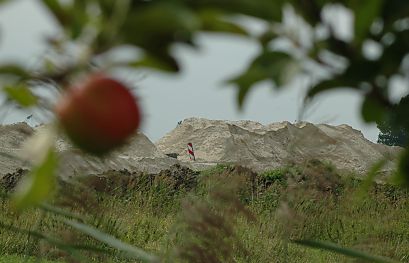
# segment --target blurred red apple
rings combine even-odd
[[[68,136],[78,147],[87,152],[98,155],[106,153],[125,142],[127,138],[135,132],[139,126],[141,121],[141,113],[136,99],[125,85],[113,79],[102,73],[90,75],[83,83],[76,86],[70,87],[62,97],[56,107],[56,113],[63,128]]]

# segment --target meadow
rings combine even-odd
[[[157,255],[165,262],[360,262],[342,255],[298,245],[291,241],[303,239],[328,241],[372,254],[388,257],[399,262],[409,262],[409,191],[387,184],[372,184],[368,187],[352,173],[339,172],[330,164],[313,160],[302,164],[293,164],[259,174],[241,167],[226,165],[220,165],[200,173],[154,176],[132,174],[128,172],[110,172],[103,177],[83,178],[71,184],[60,183],[60,190],[50,202],[54,206],[81,216],[84,222],[116,237],[123,241]],[[8,199],[4,198],[0,202],[0,262],[87,262],[135,262],[117,251],[65,225],[61,220],[61,216],[37,208],[18,213],[13,210]],[[71,254],[48,240],[55,240],[76,247],[76,252]]]

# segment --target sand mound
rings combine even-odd
[[[128,144],[120,148],[108,155],[101,158],[86,154],[73,147],[67,140],[61,139],[58,140],[58,148],[62,161],[61,171],[63,171],[65,175],[81,175],[100,174],[110,170],[121,170],[125,169],[134,172],[157,173],[177,163],[175,159],[168,157],[158,150],[154,144],[142,133],[138,133],[130,139]]]
[[[326,160],[332,162],[338,169],[353,170],[361,174],[367,171],[373,163],[383,158],[390,160],[384,171],[392,170],[393,164],[392,159],[399,152],[401,148],[375,144],[364,138],[361,132],[354,129],[347,125],[333,126],[322,124],[316,125],[309,123],[292,124],[287,122],[264,125],[251,121],[233,121],[211,120],[200,118],[190,118],[185,120],[172,131],[159,140],[156,144],[157,148],[166,153],[177,153],[180,161],[200,166],[205,164],[224,163],[234,163],[246,166],[258,171],[262,171],[284,165],[290,162],[300,162],[310,159]],[[193,143],[196,158],[196,162],[189,162],[189,158],[186,152],[186,146],[189,142]]]
[[[100,174],[112,170],[121,170],[126,169],[134,172],[157,173],[177,163],[176,159],[168,157],[158,150],[154,144],[141,132],[131,137],[128,144],[106,156],[104,158],[100,158],[86,154],[74,147],[64,138],[57,139],[57,150],[60,155],[60,175],[63,176]],[[47,126],[38,127],[33,129],[25,123],[20,123],[16,124],[0,126],[0,163],[1,167],[0,174],[0,178],[7,174],[12,174],[21,169],[30,169],[29,163],[25,162],[18,157],[23,142],[31,135],[35,132],[42,132]]]
[[[0,176],[10,173],[14,173],[18,169],[20,168],[27,169],[30,165],[19,158],[18,157],[22,142],[31,135],[33,134],[34,130],[30,126],[25,123],[18,123],[16,124],[0,126]]]

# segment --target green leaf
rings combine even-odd
[[[42,3],[45,5],[55,18],[62,28],[64,28],[71,38],[75,40],[80,36],[86,26],[87,22],[89,22],[89,18],[87,12],[87,1],[80,0],[76,0],[71,3],[64,4],[60,1],[56,0],[42,0]]]
[[[297,12],[297,13],[301,14],[304,19],[309,23],[314,26],[320,22],[321,22],[321,11],[326,4],[328,4],[327,0],[291,0],[290,2]]]
[[[55,187],[56,172],[58,165],[58,161],[57,154],[53,150],[49,150],[48,154],[42,163],[37,166],[32,168],[32,170],[29,175],[22,180],[18,185],[15,192],[12,197],[15,207],[20,210],[39,204],[48,198],[52,193]]]
[[[271,41],[279,36],[276,32],[269,28],[258,37],[258,39],[261,45],[265,48],[266,48]]]
[[[151,68],[157,70],[168,72],[177,72],[180,70],[179,66],[174,58],[169,55],[166,54],[160,57],[152,55],[147,54],[138,60],[130,63],[126,66],[128,66],[136,68],[142,67],[143,68]]]
[[[4,87],[3,92],[7,95],[8,99],[12,100],[19,104],[20,106],[25,107],[29,107],[37,105],[38,101],[38,99],[31,91],[27,86],[19,85],[17,86],[8,86]]]
[[[360,0],[358,1],[354,0],[350,0],[349,3],[349,7],[354,11],[355,17],[355,23],[354,27],[355,33],[355,42],[360,45],[366,38],[370,31],[371,26],[377,17],[378,18],[381,14],[382,8],[385,0]]]
[[[199,17],[201,21],[202,27],[201,29],[205,31],[216,32],[229,33],[247,36],[249,34],[248,33],[244,28],[233,22],[228,21],[224,16],[223,18],[223,14],[219,12],[210,10],[206,10],[199,13]]]
[[[238,104],[240,108],[242,107],[246,96],[253,86],[257,83],[264,80],[269,80],[275,83],[277,88],[278,88],[285,84],[288,79],[286,75],[290,72],[290,66],[295,64],[295,63],[292,57],[286,53],[275,51],[265,51],[257,57],[254,60],[245,72],[241,74],[237,77],[227,81],[236,85],[238,89]]]
[[[280,21],[282,17],[282,7],[289,1],[281,0],[260,0],[256,1],[252,0],[197,0],[193,1],[189,1],[189,5],[193,8],[209,8],[223,12],[227,15],[230,14],[235,15],[240,14],[262,19],[268,22]]]
[[[398,169],[392,180],[395,184],[409,188],[409,149],[405,149],[403,153],[401,155],[399,159]]]
[[[88,225],[79,222],[74,220],[69,220],[65,219],[64,222],[68,225],[79,231],[88,235],[106,244],[127,254],[130,258],[138,259],[144,262],[159,262],[159,259],[155,256],[148,253],[140,249],[125,243],[119,240],[112,236],[100,231],[97,229]]]
[[[63,216],[64,217],[71,218],[79,220],[83,220],[85,219],[81,216],[65,210],[58,207],[56,207],[46,203],[41,203],[43,204],[39,204],[39,208],[47,212],[52,213],[55,215]]]
[[[154,54],[159,53],[163,53],[168,50],[171,44],[175,42],[179,42],[188,43],[192,42],[192,34],[196,31],[200,29],[200,21],[194,12],[182,5],[166,2],[154,2],[130,11],[125,21],[121,31],[125,42],[125,44],[130,44],[142,47]]]
[[[350,80],[342,77],[343,76],[338,76],[340,77],[335,77],[332,79],[325,80],[313,86],[308,90],[307,95],[308,98],[311,98],[323,92],[335,89],[342,88],[350,88],[355,89],[354,86],[355,84],[356,86],[356,82]]]
[[[366,96],[363,103],[361,110],[362,116],[365,122],[380,122],[384,119],[385,113],[385,111],[381,103],[380,103],[369,96]]]
[[[367,195],[370,188],[376,177],[379,173],[379,172],[386,164],[387,160],[388,159],[384,158],[373,165],[367,173],[365,178],[356,194],[358,196],[353,200],[361,200]]]
[[[21,79],[27,79],[31,78],[31,76],[29,72],[28,72],[20,66],[16,64],[6,64],[0,66],[0,75],[7,75],[17,77]]]
[[[361,57],[350,59],[348,68],[342,73],[338,75],[333,76],[329,79],[321,82],[310,88],[306,96],[310,98],[320,93],[331,90],[342,88],[359,89],[361,84],[365,82],[370,82],[375,81],[376,76],[383,75],[379,73],[381,65],[378,61],[369,61]]]
[[[63,28],[68,24],[69,20],[69,16],[67,10],[67,8],[61,4],[59,0],[42,0],[42,3],[46,6],[44,7],[48,8],[51,13],[56,19]]]
[[[72,39],[77,39],[81,34],[85,28],[87,23],[89,22],[89,19],[87,11],[87,1],[81,0],[75,0],[73,6],[69,9],[68,13],[70,17],[70,21],[68,29],[68,31]]]
[[[386,0],[384,4],[382,12],[382,16],[385,24],[385,27],[388,28],[396,22],[397,20],[402,19],[406,19],[409,12],[409,3],[408,1],[396,0]]]
[[[353,249],[347,248],[345,248],[336,244],[329,242],[309,240],[294,240],[292,242],[300,245],[318,249],[321,249],[333,252],[354,258],[369,261],[367,262],[384,263],[396,263],[398,262],[388,258],[373,255]]]

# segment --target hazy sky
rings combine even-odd
[[[132,73],[123,71],[121,75],[127,83],[132,83],[137,87],[135,91],[142,103],[144,115],[143,132],[155,141],[175,127],[178,121],[190,117],[203,117],[211,119],[227,119],[231,120],[246,119],[257,121],[265,124],[273,122],[286,121],[293,122],[297,119],[302,99],[303,90],[300,82],[293,87],[277,92],[264,83],[257,86],[250,94],[242,112],[237,111],[235,96],[235,90],[230,86],[224,85],[223,81],[244,69],[246,65],[256,53],[258,48],[256,44],[238,37],[225,37],[218,35],[203,34],[199,38],[200,50],[194,50],[183,47],[176,47],[175,51],[181,59],[184,71],[176,76],[143,71]],[[16,59],[32,67],[45,50],[44,37],[57,31],[52,21],[36,0],[15,0],[13,4],[8,4],[0,9],[0,62]],[[360,110],[361,98],[355,93],[344,91],[337,91],[320,96],[310,113],[306,114],[303,120],[315,123],[342,124],[346,123],[357,129],[361,130],[368,139],[376,141],[378,131],[374,125],[369,126],[363,123],[360,117]],[[9,123],[24,120],[28,113],[21,113],[11,112],[3,122]]]

